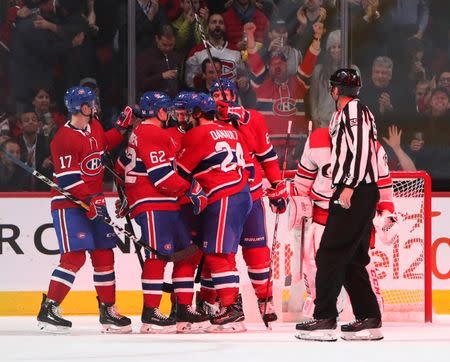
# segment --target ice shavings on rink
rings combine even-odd
[[[404,323],[387,323],[383,329],[385,340],[378,342],[347,342],[340,340],[334,343],[300,341],[294,338],[294,323],[274,324],[272,332],[265,330],[263,324],[247,324],[249,332],[236,334],[160,335],[138,335],[140,324],[139,317],[133,317],[133,335],[105,335],[100,333],[100,326],[96,316],[80,317],[69,316],[74,325],[69,335],[48,335],[40,333],[36,327],[36,319],[32,317],[0,317],[0,361],[144,361],[148,362],[163,361],[233,362],[237,361],[258,362],[264,361],[281,362],[286,361],[309,362],[363,361],[372,362],[433,362],[448,361],[450,354],[450,317],[438,318],[434,324]]]

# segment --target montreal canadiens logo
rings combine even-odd
[[[274,100],[273,107],[273,112],[278,115],[283,116],[291,116],[295,115],[297,111],[295,99],[287,97],[281,97],[281,98]]]
[[[85,157],[81,162],[81,169],[82,173],[88,176],[92,177],[98,175],[102,171],[103,167],[101,161],[101,153],[99,152],[95,152]]]

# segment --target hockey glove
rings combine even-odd
[[[129,209],[128,202],[126,198],[122,199],[124,200],[117,199],[115,203],[115,213],[117,218],[123,218],[129,213]]]
[[[127,130],[131,128],[132,128],[133,124],[133,114],[134,116],[136,112],[137,111],[130,107],[131,106],[126,106],[122,112],[119,115],[116,122],[115,126],[120,130]]]
[[[220,118],[224,119],[228,119],[235,122],[239,125],[247,124],[250,118],[250,113],[243,107],[238,104],[220,100],[217,101],[218,111]]]
[[[186,194],[190,201],[193,205],[193,209],[194,215],[199,215],[206,208],[207,204],[207,197],[204,191],[199,183],[195,180],[193,180],[191,186],[189,190]]]
[[[301,225],[302,219],[306,218],[307,219],[312,217],[312,203],[310,198],[305,196],[291,196],[291,206],[289,212],[289,216],[288,229],[291,230]]]
[[[373,220],[373,224],[377,235],[384,244],[388,245],[392,244],[395,238],[399,233],[399,225],[396,213],[392,213],[387,210],[383,210],[381,213],[377,213]]]
[[[105,219],[109,219],[109,215],[107,210],[106,205],[105,197],[101,194],[99,194],[92,196],[88,201],[89,205],[89,209],[87,212],[87,216],[90,220],[97,221]]]
[[[271,188],[266,189],[266,195],[269,199],[270,206],[273,212],[276,213],[281,214],[285,212],[289,201],[289,197],[286,185],[286,181],[282,180],[275,184],[273,184]]]

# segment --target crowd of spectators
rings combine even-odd
[[[327,127],[335,105],[328,93],[328,78],[341,64],[341,28],[340,0],[136,0],[136,97],[149,90],[161,90],[172,96],[183,90],[207,91],[217,74],[236,80],[240,104],[259,110],[265,116],[273,143],[282,158],[288,120],[295,121],[289,151],[288,167],[293,168],[302,151],[310,119],[315,127]],[[96,91],[101,122],[108,129],[127,100],[127,12],[128,0],[0,0],[0,146],[48,177],[53,173],[49,145],[56,131],[67,119],[62,101],[65,89],[74,85],[85,85]],[[379,139],[387,150],[392,170],[425,170],[432,175],[434,190],[450,190],[450,2],[446,0],[347,0],[349,5],[349,65],[361,72],[363,82],[360,97],[375,114]],[[25,174],[0,153],[0,191],[41,191],[49,188]],[[212,64],[202,41],[198,21],[203,25],[213,58]]]

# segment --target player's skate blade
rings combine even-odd
[[[71,327],[59,326],[54,325],[44,322],[38,322],[38,329],[43,332],[45,333],[54,334],[69,334],[71,329]]]
[[[297,339],[309,341],[331,342],[333,342],[337,341],[335,330],[317,330],[315,331],[296,331],[295,336]]]
[[[351,323],[347,324],[341,326],[342,339],[349,341],[366,340],[374,340],[374,341],[383,339],[383,334],[382,336],[381,329],[382,323],[381,318],[366,318],[358,320]]]
[[[205,331],[210,325],[209,318],[206,314],[201,313],[193,309],[191,305],[182,304],[178,304],[176,308],[177,333],[201,333]]]
[[[164,315],[158,308],[152,307],[148,307],[144,306],[142,315],[141,319],[142,323],[143,323],[141,327],[140,332],[144,334],[168,334],[176,332],[176,321],[173,319]]]
[[[176,325],[165,326],[161,326],[153,324],[142,324],[140,331],[140,333],[145,334],[172,334],[176,333]]]
[[[132,332],[131,320],[127,317],[120,314],[117,310],[116,306],[112,303],[101,303],[97,296],[99,307],[100,316],[99,320],[102,327],[102,333],[121,334],[126,334]]]
[[[245,323],[241,322],[232,322],[227,324],[219,325],[212,325],[208,328],[207,328],[206,332],[211,333],[239,333],[246,332],[247,330]]]
[[[341,338],[344,340],[349,341],[375,341],[382,340],[384,337],[381,332],[381,329],[377,328],[379,329],[366,329],[361,331],[355,332],[342,332]]]
[[[184,322],[177,322],[176,327],[176,332],[182,334],[184,333],[189,334],[204,333],[208,330],[207,329],[211,327],[211,325],[209,321],[205,321],[205,322],[196,323]]]
[[[132,327],[131,325],[125,326],[117,326],[113,324],[102,324],[102,333],[113,334],[127,334],[132,332]]]
[[[43,332],[55,334],[64,334],[69,332],[72,326],[72,322],[62,318],[61,314],[61,310],[58,303],[55,301],[47,298],[46,294],[43,294],[42,299],[41,306],[37,317],[39,330]]]
[[[302,340],[315,341],[325,341],[332,342],[337,341],[335,330],[337,326],[336,321],[333,317],[328,319],[315,319],[301,323],[296,325],[296,332],[295,337]]]

